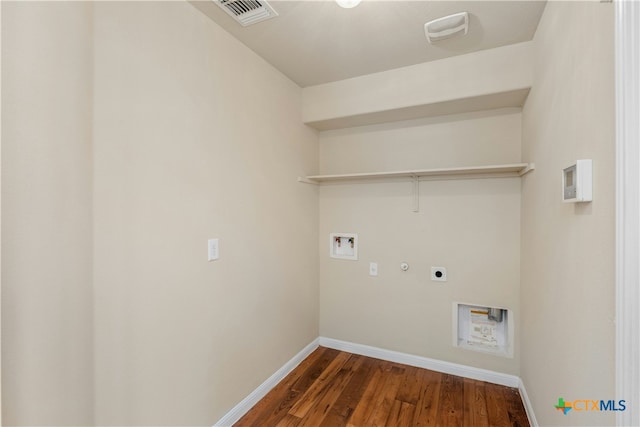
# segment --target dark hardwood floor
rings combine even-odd
[[[319,347],[234,425],[239,427],[292,426],[334,427],[343,426],[363,427],[376,426],[468,426],[473,427],[492,426],[530,426],[518,390],[511,388],[343,352],[329,348]]]

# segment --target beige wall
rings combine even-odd
[[[522,308],[521,374],[540,425],[612,425],[614,421],[613,413],[573,412],[566,416],[552,408],[560,396],[569,399],[614,399],[614,175],[614,149],[613,5],[609,3],[587,2],[549,2],[535,36],[534,85],[523,111],[523,157],[536,162],[536,172],[524,177],[522,193]],[[561,170],[577,160],[584,158],[593,159],[593,203],[564,205],[561,201]]]
[[[520,178],[422,182],[420,188],[420,213],[412,213],[411,182],[326,185],[320,188],[320,332],[322,336],[518,375],[519,357],[517,350],[513,359],[456,348],[452,344],[452,302],[457,301],[505,307],[513,310],[517,321],[519,314]],[[521,115],[518,111],[501,111],[491,115],[481,114],[425,120],[324,132],[320,134],[321,173],[341,173],[481,165],[520,162]],[[358,262],[328,258],[328,241],[330,232],[357,232],[360,243]],[[439,284],[430,280],[430,266],[445,266],[448,271],[449,282]],[[378,262],[379,277],[368,276],[369,262]],[[407,273],[399,270],[403,260],[411,264]]]
[[[91,97],[92,71],[91,49],[92,37],[91,5],[87,3],[2,3],[2,266],[2,336],[3,424],[8,425],[88,425],[92,423],[93,346],[92,333],[92,193]]]
[[[301,124],[301,89],[244,47],[187,3],[3,3],[2,74],[2,216],[3,416],[6,425],[211,425],[318,335],[317,190],[297,183],[294,177],[318,171],[317,133]],[[206,262],[207,238],[220,237],[220,261]]]
[[[509,373],[521,374],[541,425],[612,424],[611,414],[561,414],[552,408],[557,399],[613,398],[613,196],[613,16],[611,4],[550,2],[533,42],[534,86],[522,114],[512,110],[322,132],[320,136],[302,124],[302,90],[186,3],[2,3],[2,376],[4,424],[210,425],[318,335]],[[410,183],[338,184],[316,188],[295,183],[295,176],[317,173],[342,173],[535,161],[537,170],[524,178],[422,182],[419,213],[412,213]],[[513,309],[516,322],[516,357],[510,359],[453,348],[451,341],[451,301],[503,306]],[[594,158],[594,202],[583,207],[559,203],[560,170],[578,158]],[[356,262],[328,258],[328,234],[333,231],[360,233],[360,260]],[[220,237],[221,260],[206,263],[206,239]],[[448,267],[449,281],[439,285],[428,279],[431,264]],[[379,277],[368,277],[368,262],[379,262]],[[399,270],[401,260],[412,265],[406,274]],[[356,96],[354,106],[371,104]]]
[[[2,246],[0,243],[0,427],[2,424],[2,373],[1,364],[2,356],[2,350],[1,327],[2,323],[1,308],[2,305],[1,300],[2,291],[1,287],[2,279]],[[0,101],[0,189],[2,188],[2,163],[1,159],[2,155],[2,104]],[[0,191],[0,241],[1,243],[2,229],[1,225],[2,223],[2,192]],[[0,51],[1,53],[2,37],[2,8],[0,4]],[[2,56],[0,52],[0,81],[1,83],[2,75]],[[1,99],[2,87],[0,82],[0,100]]]
[[[188,4],[183,2],[113,3],[95,3],[95,88],[94,155],[96,382],[96,422],[105,425],[211,425],[318,335],[317,189],[296,182],[296,176],[318,171],[317,134],[301,122],[301,89]],[[207,238],[220,238],[220,260],[207,263]]]
[[[392,110],[398,110],[430,104],[530,88],[531,84],[531,42],[525,42],[424,63],[315,86],[303,88],[303,118],[306,123],[314,123],[339,118],[377,113]]]

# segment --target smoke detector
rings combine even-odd
[[[266,20],[276,17],[278,14],[266,1],[262,0],[214,0],[216,4],[224,10],[228,14],[243,26],[247,26]]]
[[[427,22],[424,27],[426,37],[429,43],[433,43],[460,35],[466,35],[468,31],[468,25],[469,19],[467,11],[454,14]]]

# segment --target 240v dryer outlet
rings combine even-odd
[[[434,281],[446,282],[447,280],[447,272],[445,267],[431,267],[431,280]]]

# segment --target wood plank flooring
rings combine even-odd
[[[517,389],[497,385],[339,351],[320,346],[234,425],[239,427],[296,426],[330,427],[411,426],[465,426],[473,427],[514,426],[523,427],[529,425],[520,395]]]

